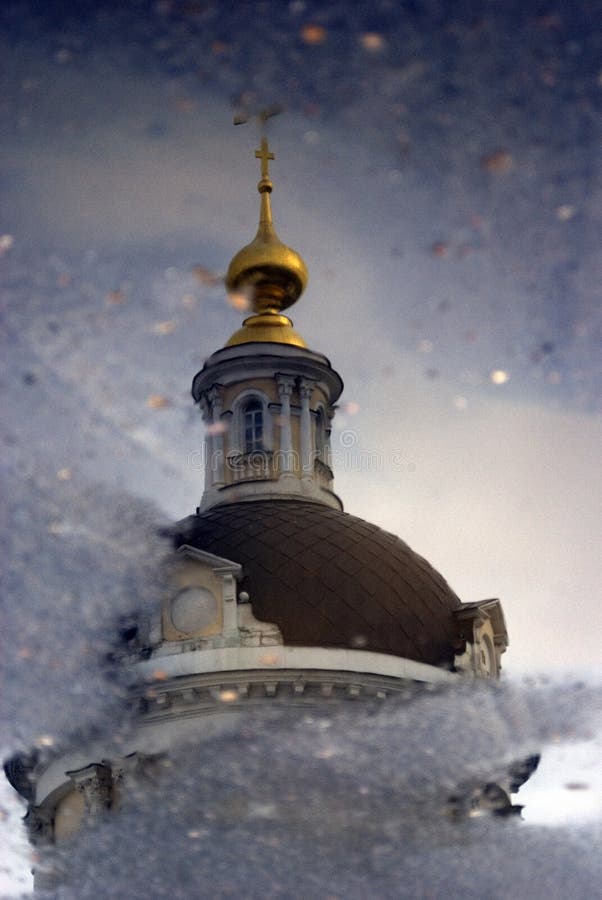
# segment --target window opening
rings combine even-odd
[[[327,463],[326,440],[326,433],[325,420],[323,411],[319,409],[317,414],[316,425],[316,458],[324,463]]]
[[[244,445],[245,453],[249,453],[264,450],[263,429],[263,406],[259,400],[250,400],[245,407],[243,423],[244,423]]]

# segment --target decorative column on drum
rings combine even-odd
[[[281,404],[280,415],[280,430],[279,463],[281,476],[291,476],[294,471],[294,456],[292,439],[291,412],[290,400],[295,380],[293,376],[277,374],[276,377],[278,392]]]
[[[302,476],[303,480],[310,480],[313,476],[313,460],[311,430],[311,420],[310,403],[314,385],[309,379],[301,378],[299,381],[299,392],[301,400],[301,425],[300,444],[302,471]]]
[[[224,469],[224,441],[221,418],[223,408],[222,387],[214,384],[207,394],[207,398],[211,405],[210,441],[210,461],[211,483],[214,488],[220,488],[225,484]]]

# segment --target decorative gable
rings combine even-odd
[[[282,637],[277,625],[258,621],[253,615],[248,595],[237,596],[237,581],[242,575],[242,566],[232,561],[188,545],[183,545],[177,550],[171,581],[171,588],[162,605],[161,626],[161,643],[165,651],[169,650],[168,645],[179,644],[178,650],[199,649],[210,649],[233,646],[252,646],[270,644],[282,644]]]
[[[460,672],[483,678],[498,678],[501,670],[501,656],[508,646],[508,636],[501,604],[498,599],[492,599],[463,604],[454,614],[458,625],[458,647],[454,662],[455,669]]]

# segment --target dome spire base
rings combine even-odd
[[[254,315],[244,320],[243,325],[228,341],[226,347],[234,346],[247,343],[264,342],[286,344],[304,348],[308,347],[302,337],[294,330],[292,321],[287,317],[277,313],[273,310],[269,310],[262,313]]]

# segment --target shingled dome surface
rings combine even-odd
[[[238,589],[248,591],[256,618],[278,624],[287,645],[359,648],[393,654],[435,665],[452,663],[456,634],[453,613],[462,604],[442,576],[398,537],[354,516],[314,502],[290,499],[224,504],[185,519],[176,526],[175,545],[187,544],[242,564],[244,577]]]

